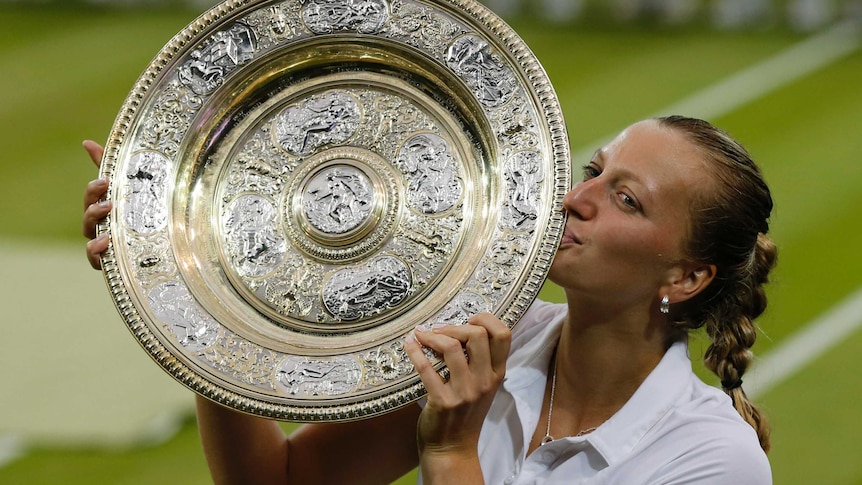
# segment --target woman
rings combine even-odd
[[[668,117],[637,122],[599,150],[584,168],[584,180],[565,195],[566,229],[548,278],[565,289],[567,304],[534,303],[512,333],[492,314],[477,315],[465,326],[419,329],[406,341],[406,349],[428,391],[427,403],[356,423],[307,425],[286,439],[274,422],[240,414],[196,397],[203,446],[216,483],[388,483],[419,464],[423,483],[669,483],[771,484],[768,425],[740,387],[757,331],[751,321],[763,312],[766,302],[762,287],[776,259],[776,248],[766,236],[773,201],[761,175],[744,148],[707,122],[683,117]],[[712,342],[705,356],[706,365],[720,377],[724,393],[704,384],[692,373],[686,347],[687,331],[704,326]],[[94,181],[88,187],[85,198],[84,234],[92,239],[95,223],[109,212],[110,205],[96,203],[108,185]],[[443,383],[423,354],[422,345],[442,353],[452,376]],[[99,237],[88,244],[87,254],[95,268],[108,240]],[[84,144],[94,161],[101,159],[101,148],[90,141]]]

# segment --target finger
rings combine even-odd
[[[465,354],[465,344],[467,339],[465,337],[464,342],[456,338],[446,335],[436,330],[433,332],[424,327],[419,326],[413,334],[419,343],[441,354],[447,366],[452,370],[467,371],[467,357]]]
[[[468,322],[471,325],[475,325],[483,327],[486,331],[489,337],[489,342],[491,364],[496,373],[505,373],[506,363],[510,349],[512,336],[509,327],[498,318],[490,313],[480,313],[470,318]]]
[[[106,217],[109,213],[112,207],[111,201],[105,201],[93,204],[92,204],[85,210],[82,222],[82,234],[89,239],[93,239],[96,235],[96,227],[97,223]]]
[[[405,338],[404,345],[406,352],[422,382],[430,396],[440,396],[445,390],[445,383],[437,373],[433,366],[425,354],[420,343],[412,335]]]
[[[82,143],[85,150],[86,150],[94,164],[98,167],[100,166],[101,160],[104,154],[104,148],[100,145],[94,141],[90,140],[86,140]]]
[[[108,186],[108,179],[96,179],[91,181],[90,181],[86,187],[84,195],[84,209],[97,202],[104,197],[107,192]]]
[[[464,346],[460,340],[438,333],[423,330],[421,326],[414,333],[416,340],[427,347],[440,353],[449,371],[448,388],[448,394],[440,394],[441,400],[447,398],[450,405],[457,402],[473,402],[480,398],[483,392],[489,388],[495,380],[490,374],[490,367],[486,366],[483,370],[475,374],[472,370],[467,358]]]
[[[95,269],[101,269],[101,254],[108,248],[109,239],[107,234],[103,234],[98,237],[89,241],[86,245],[86,251],[88,260],[91,266]]]
[[[481,372],[486,370],[496,370],[492,368],[490,345],[490,337],[486,329],[482,326],[469,324],[451,326],[435,327],[432,332],[450,337],[459,341],[467,352],[467,363],[472,372]]]

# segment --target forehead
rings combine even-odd
[[[712,179],[707,168],[705,155],[681,132],[672,128],[661,126],[656,120],[647,120],[634,124],[626,129],[616,138],[597,152],[605,164],[604,171],[623,175],[647,191],[644,195],[651,198],[656,202],[666,201],[674,204],[691,202],[694,195],[711,189]]]

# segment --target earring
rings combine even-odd
[[[668,295],[664,295],[660,303],[660,312],[663,314],[668,314],[670,310],[670,306],[669,297]]]

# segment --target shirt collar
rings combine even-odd
[[[507,363],[507,372],[503,385],[506,391],[512,393],[531,385],[540,379],[544,382],[547,380],[549,364],[560,335],[565,315],[565,311],[562,316],[554,319],[532,332],[517,337],[524,342],[512,342],[513,348],[517,345],[523,346],[523,351],[519,351],[517,356],[512,355]]]
[[[609,466],[620,461],[630,454],[640,441],[672,408],[689,386],[692,374],[686,341],[678,341],[671,346],[658,364],[623,407],[608,420],[585,438],[603,457]]]
[[[604,459],[608,466],[619,462],[629,455],[646,434],[671,410],[691,383],[692,375],[687,342],[683,340],[672,344],[661,360],[623,407],[608,420],[591,433],[581,437],[569,437],[563,439],[580,447],[585,443],[593,447]],[[530,436],[535,428],[547,378],[547,370],[565,318],[558,318],[549,322],[535,334],[525,335],[523,359],[507,362],[508,370],[502,387],[512,395],[526,414],[522,414],[524,430]]]

